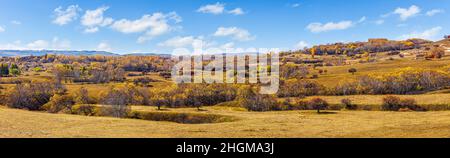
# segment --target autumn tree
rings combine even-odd
[[[0,66],[0,76],[5,77],[3,76],[8,76],[9,74],[9,65],[5,63],[1,63]]]
[[[90,99],[89,98],[89,94],[88,90],[84,87],[82,87],[78,89],[74,94],[74,100],[76,104],[89,104]]]
[[[316,112],[319,113],[320,113],[320,110],[325,110],[328,106],[329,105],[328,102],[320,98],[314,98],[310,100],[309,103],[312,108],[318,111]]]
[[[16,76],[20,75],[21,72],[18,66],[18,65],[13,63],[13,65],[12,63],[9,69],[9,73],[14,76]]]
[[[55,93],[57,91],[54,84],[50,82],[33,82],[35,83],[17,84],[11,91],[7,92],[6,99],[6,105],[9,107],[22,109],[35,110],[40,110],[44,104],[48,103],[50,99]]]
[[[51,113],[65,112],[66,113],[72,113],[72,106],[76,103],[73,101],[73,97],[69,95],[65,95],[55,94],[49,101],[49,102],[44,105],[43,104],[43,109],[44,109]]]
[[[249,111],[268,111],[273,110],[276,108],[278,111],[278,103],[276,99],[273,95],[268,95],[256,93],[251,86],[241,86],[238,91],[238,94],[236,99],[239,105],[245,108]]]
[[[353,76],[357,71],[357,69],[355,68],[351,68],[347,71],[350,73],[352,73]]]
[[[428,54],[427,55],[428,58],[435,58],[439,59],[443,57],[445,54],[445,49],[442,48],[438,46],[433,46],[430,50]]]

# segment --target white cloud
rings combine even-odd
[[[171,47],[183,47],[188,46],[193,44],[195,40],[198,40],[194,37],[192,36],[188,36],[182,37],[179,36],[172,38],[158,44],[158,46]]]
[[[36,41],[29,43],[27,45],[26,44],[27,48],[34,49],[39,49],[37,50],[49,48],[49,42],[44,40],[36,40]]]
[[[237,8],[230,10],[226,11],[225,5],[226,4],[217,2],[218,3],[212,4],[210,4],[202,6],[198,9],[197,8],[197,12],[204,13],[214,14],[216,15],[226,13],[236,15],[241,15],[245,14],[244,10],[241,8]]]
[[[202,47],[204,49],[212,46],[216,44],[213,42],[206,41],[203,36],[193,37],[195,36],[188,36],[180,37],[182,36],[177,36],[160,43],[158,43],[158,46],[165,47],[171,47],[176,48],[189,47],[198,48]]]
[[[6,31],[4,27],[0,26],[0,33],[3,32],[5,32]]]
[[[104,17],[103,15],[105,11],[109,9],[109,7],[103,6],[104,7],[100,7],[94,10],[87,10],[83,16],[81,20],[82,25],[86,26],[85,31],[87,33],[93,33],[98,31],[99,29],[99,27],[104,27],[110,25],[113,21],[113,19],[108,17]]]
[[[93,33],[98,32],[99,28],[97,27],[87,27],[89,28],[85,28],[84,32],[87,33]]]
[[[299,3],[295,3],[289,6],[293,7],[291,8],[296,8],[300,6],[300,4]]]
[[[246,41],[253,40],[254,38],[247,30],[235,27],[219,27],[215,33],[214,32],[214,36],[224,37],[225,36],[230,36],[234,39],[240,41]]]
[[[71,42],[68,40],[61,40],[57,37],[54,37],[52,41],[52,49],[59,50],[67,50],[71,48]]]
[[[225,8],[225,4],[217,2],[216,4],[210,4],[203,6],[202,6],[196,11],[198,12],[205,13],[218,14],[222,14],[224,12]]]
[[[310,45],[306,42],[304,41],[299,41],[295,46],[294,45],[295,49],[302,49],[309,46]]]
[[[50,42],[46,40],[39,40],[33,41],[29,43],[24,44],[19,40],[12,42],[14,43],[0,44],[0,49],[7,50],[41,50],[45,49],[50,50],[66,50],[70,49],[71,45],[71,42],[68,40],[61,40],[57,37],[54,37],[52,41]]]
[[[114,30],[124,33],[128,34],[129,33],[140,33],[145,32],[145,34],[139,37],[138,40],[139,43],[142,43],[153,38],[153,37],[161,35],[172,31],[177,29],[177,27],[173,26],[171,22],[178,23],[182,21],[182,18],[175,12],[171,12],[167,14],[157,12],[150,15],[144,15],[139,19],[134,20],[122,19],[114,22],[111,26]]]
[[[439,34],[442,29],[442,27],[438,26],[424,31],[422,32],[418,32],[416,31],[409,34],[407,34],[400,36],[400,39],[405,39],[418,38],[431,40],[435,40],[439,38],[440,36],[438,37]]]
[[[26,48],[21,46],[21,41],[18,40],[12,43],[2,44],[0,44],[0,49],[3,50],[23,50]]]
[[[67,24],[72,21],[76,19],[78,16],[78,12],[81,11],[81,10],[78,5],[70,5],[64,10],[61,6],[55,9],[53,14],[54,14],[55,19],[52,22],[55,24],[59,25],[63,25]]]
[[[226,43],[220,46],[221,49],[226,49],[224,50],[229,49],[230,49],[234,47],[235,45],[235,43],[233,42],[230,42]]]
[[[401,20],[403,21],[408,19],[409,18],[413,17],[417,15],[421,12],[421,10],[418,6],[414,5],[413,5],[408,8],[398,8],[392,13],[397,14],[399,15]]]
[[[236,8],[230,11],[227,12],[230,14],[237,15],[241,15],[245,14],[243,10],[241,9],[243,8]]]
[[[426,14],[428,16],[434,16],[436,14],[442,13],[445,11],[441,9],[432,9],[434,10],[427,11]]]
[[[22,23],[20,21],[14,20],[10,22],[13,24],[16,25],[21,25]]]
[[[381,19],[374,22],[374,23],[378,25],[384,24],[385,21]]]
[[[342,21],[340,22],[336,22],[338,23],[333,22],[329,22],[325,24],[319,23],[313,23],[309,24],[306,28],[312,32],[315,33],[325,32],[329,31],[338,30],[344,30],[349,28],[355,25],[354,24],[352,21]]]
[[[174,24],[181,23],[182,19],[176,12],[171,12],[167,14],[157,12],[150,15],[143,15],[140,19],[134,20],[123,19],[114,22],[111,26],[114,30],[124,33],[139,33],[146,32],[137,39],[138,43],[142,43],[147,41],[153,38],[170,32],[179,28],[171,25]]]
[[[108,51],[106,52],[112,51],[112,49],[110,45],[106,42],[100,42],[97,47],[96,50],[99,51]]]
[[[360,18],[358,22],[358,23],[362,23],[362,22],[366,21],[367,17],[366,19],[366,16],[364,16]]]

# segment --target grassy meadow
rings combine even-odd
[[[358,110],[327,110],[323,113],[319,114],[312,110],[274,111],[264,112],[251,112],[230,102],[213,106],[203,106],[200,111],[195,108],[171,108],[163,107],[160,111],[154,106],[146,106],[132,105],[132,111],[149,112],[163,116],[167,114],[174,114],[189,118],[195,115],[202,115],[223,116],[231,119],[229,121],[213,123],[187,124],[165,121],[157,121],[127,118],[121,118],[60,114],[52,114],[41,111],[30,111],[0,107],[0,137],[30,137],[34,138],[51,137],[131,137],[165,138],[182,137],[206,137],[210,138],[221,137],[241,138],[246,137],[273,137],[282,138],[305,137],[323,137],[330,138],[353,137],[385,137],[389,138],[418,137],[450,137],[450,89],[443,89],[420,94],[408,95],[394,95],[403,98],[412,98],[416,100],[418,105],[432,107],[428,112],[402,112],[380,111],[379,108],[385,95],[318,96],[312,96],[304,98],[306,100],[319,97],[325,100],[332,105],[341,105],[341,100],[347,98],[360,107]],[[322,69],[327,69],[327,73],[320,74],[318,78],[312,80],[327,86],[333,86],[343,80],[351,80],[369,73],[379,73],[392,72],[399,68],[409,67],[418,68],[439,68],[450,65],[450,58],[445,58],[438,60],[414,60],[410,58],[405,59],[383,60],[379,62],[340,66],[319,67]],[[101,84],[64,83],[69,94],[83,87],[95,98],[100,98],[99,94],[113,86],[131,84],[134,77],[128,77],[124,83],[113,82]],[[161,77],[154,73],[150,73],[146,76],[158,81],[149,83],[149,90],[159,90],[169,87],[175,83]],[[19,78],[43,80],[52,76],[45,72],[24,75],[15,78]],[[0,84],[5,89],[11,88],[15,84]],[[353,74],[348,72],[348,68],[356,68],[357,72]],[[1,81],[8,80],[12,78],[2,78]],[[297,101],[300,98],[289,98]],[[287,98],[279,98],[283,100]]]
[[[205,111],[199,112],[195,109],[190,108],[170,109],[171,112],[206,113],[221,114],[238,118],[238,121],[209,124],[182,124],[170,122],[112,118],[108,117],[94,117],[60,114],[53,114],[12,109],[0,108],[0,137],[29,137],[33,138],[52,137],[103,137],[107,138],[116,137],[142,137],[155,138],[162,137],[166,138],[183,137],[206,137],[210,138],[223,137],[251,137],[274,137],[281,138],[304,137],[325,137],[329,138],[352,137],[384,137],[388,138],[417,137],[450,137],[450,111],[414,112],[393,112],[371,111],[335,111],[325,114],[318,114],[313,111],[300,111],[260,112],[248,112],[241,108],[219,107],[206,107]],[[154,111],[154,107],[133,107],[137,109],[147,111]]]

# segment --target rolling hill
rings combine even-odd
[[[111,56],[115,56],[119,55],[114,53],[103,51],[73,51],[67,50],[69,51],[50,50],[0,50],[0,56],[6,57],[21,56],[28,56],[32,55],[35,56],[41,56],[47,54],[66,55],[81,55],[88,56],[97,55]]]

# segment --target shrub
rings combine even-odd
[[[423,91],[427,91],[440,89],[450,85],[450,76],[446,72],[434,70],[430,70],[417,68],[402,68],[397,71],[381,74],[370,74],[359,78],[359,84],[358,88],[360,94],[407,94],[411,92]]]
[[[150,96],[148,89],[144,88],[137,87],[132,85],[126,85],[124,86],[118,86],[112,87],[105,91],[100,94],[100,98],[101,98],[99,102],[106,105],[149,105]]]
[[[99,107],[97,112],[96,114],[100,116],[109,116],[113,117],[124,118],[128,117],[129,112],[130,114],[131,109],[129,106],[125,105],[104,105],[100,107]]]
[[[389,111],[400,111],[398,110],[402,109],[402,111],[407,111],[407,109],[414,111],[426,111],[426,109],[425,108],[418,105],[414,98],[400,99],[399,97],[393,96],[388,96],[384,98],[383,99],[382,110]]]
[[[313,108],[311,109],[317,110],[317,113],[320,113],[320,110],[324,110],[329,106],[328,102],[323,99],[319,98],[314,98],[310,100],[309,103],[309,105]]]
[[[247,101],[247,102],[244,106],[247,110],[252,111],[264,111],[279,110],[280,108],[277,103],[276,98],[270,95],[264,95],[258,94],[256,97],[251,100]]]
[[[309,101],[301,100],[297,102],[296,105],[293,110],[307,110],[311,109],[309,106]]]
[[[334,95],[353,95],[358,94],[358,84],[357,82],[349,81],[342,81],[344,82],[339,82],[338,85],[333,88],[330,88],[327,94]]]
[[[72,108],[72,114],[83,115],[88,116],[92,116],[96,115],[97,109],[97,107],[93,105],[81,104],[79,105],[74,105]]]
[[[239,89],[238,94],[238,103],[249,111],[268,111],[272,110],[277,109],[279,108],[278,103],[275,97],[271,95],[265,95],[257,93],[253,91],[252,87],[248,86],[243,86]]]
[[[341,100],[341,103],[344,105],[345,109],[350,110],[355,110],[357,109],[357,105],[352,104],[352,101],[350,99],[346,98],[345,98]]]
[[[167,104],[166,98],[165,100],[163,97],[157,96],[153,96],[150,100],[150,101],[152,105],[157,106],[157,109],[160,110],[161,110],[161,106],[165,105],[166,104]]]
[[[74,93],[74,100],[76,104],[89,104],[91,99],[89,97],[87,89],[83,87],[82,86],[79,90]]]
[[[292,104],[292,103],[291,99],[288,98],[284,100],[283,101],[278,103],[281,107],[282,105],[282,109],[289,110],[294,110],[296,109],[296,105]]]
[[[352,73],[353,76],[357,71],[357,69],[355,68],[351,68],[347,71],[350,73]]]
[[[323,89],[324,91],[324,86],[315,81],[303,80],[292,79],[288,80],[282,80],[280,86],[281,84],[279,91],[277,92],[277,96],[280,97],[299,97],[310,96],[319,94]]]
[[[110,88],[109,90],[100,95],[101,97],[101,103],[107,105],[126,105],[130,104],[130,95],[126,93],[125,89],[117,88]]]
[[[151,82],[155,82],[157,81],[148,77],[140,77],[142,78],[137,78],[133,80],[134,85],[139,86],[139,85],[141,86],[148,87]]]
[[[72,97],[68,95],[62,95],[56,94],[52,97],[51,97],[50,101],[44,105],[43,106],[43,110],[44,108],[47,112],[54,113],[63,112],[67,113],[71,113],[72,107],[74,104],[73,97]]]
[[[413,111],[426,111],[426,109],[418,105],[417,104],[416,100],[412,98],[405,98],[407,99],[402,99],[400,100],[400,104],[401,108],[405,108],[409,109]]]
[[[401,107],[400,103],[401,99],[399,97],[395,96],[387,96],[383,98],[383,102],[381,108],[381,110],[386,111],[398,111]]]
[[[12,90],[6,93],[6,99],[5,103],[8,107],[21,109],[36,110],[41,110],[43,105],[47,103],[57,90],[58,88],[53,84],[49,82],[40,82],[36,83],[18,84],[12,89]]]

